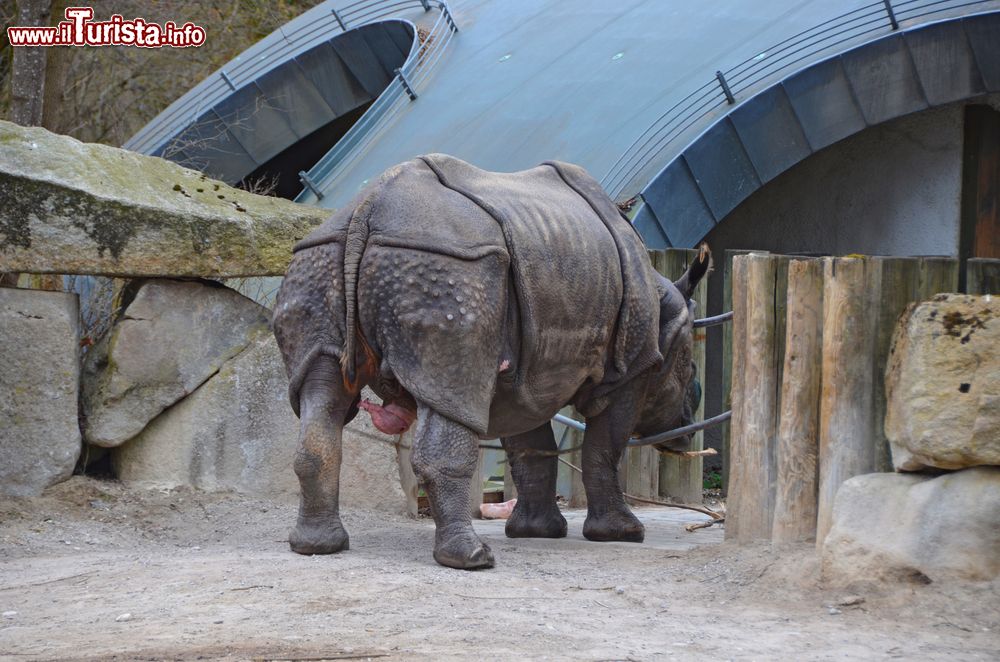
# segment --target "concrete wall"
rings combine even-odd
[[[812,156],[761,188],[724,219],[706,238],[717,258],[717,270],[709,285],[709,314],[722,312],[722,260],[726,249],[757,249],[783,253],[816,252],[842,255],[853,253],[893,255],[958,255],[964,104],[957,104],[898,119],[863,131]],[[721,412],[722,331],[718,326],[708,333],[706,395],[706,417]],[[721,440],[717,429],[706,436],[706,444],[719,447]]]

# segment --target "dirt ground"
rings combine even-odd
[[[818,563],[810,545],[776,552],[766,545],[739,548],[723,544],[716,528],[689,533],[656,508],[639,509],[653,544],[636,545],[590,543],[579,538],[581,513],[569,513],[571,537],[561,541],[505,539],[499,522],[480,525],[497,556],[497,569],[472,573],[439,568],[431,559],[432,523],[393,515],[346,510],[343,518],[351,536],[351,550],[331,557],[302,557],[289,552],[285,539],[296,504],[185,490],[154,492],[127,490],[117,483],[77,477],[38,498],[0,502],[0,659],[21,660],[277,660],[372,659],[789,660],[899,659],[908,660],[997,660],[1000,648],[1000,584],[864,585],[841,589],[823,588],[818,581]]]

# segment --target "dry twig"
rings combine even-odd
[[[689,504],[679,504],[650,499],[639,497],[625,493],[625,498],[636,502],[668,507],[690,510],[710,516],[716,522],[724,520],[724,516],[719,513],[703,507]],[[582,474],[582,469],[560,457],[559,461],[565,464],[575,471]]]

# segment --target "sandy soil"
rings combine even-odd
[[[432,524],[389,514],[346,511],[344,519],[351,536],[351,551],[328,557],[304,557],[289,553],[285,539],[295,504],[189,491],[149,492],[127,490],[116,483],[77,477],[36,499],[0,502],[0,660],[196,660],[446,659],[715,660],[841,660],[845,659],[996,660],[1000,649],[1000,584],[865,586],[834,590],[819,585],[816,557],[809,546],[775,551],[766,545],[742,548],[715,543],[721,536],[712,529],[689,534],[651,509],[637,511],[658,543],[647,545],[599,544],[579,540],[580,514],[571,514],[571,540],[506,540],[497,523],[482,526],[499,562],[495,570],[466,573],[438,567],[431,559]]]

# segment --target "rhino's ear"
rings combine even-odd
[[[707,243],[703,242],[700,244],[698,254],[686,271],[674,284],[681,293],[686,301],[690,299],[701,279],[706,275],[711,272],[713,265],[712,257]]]

